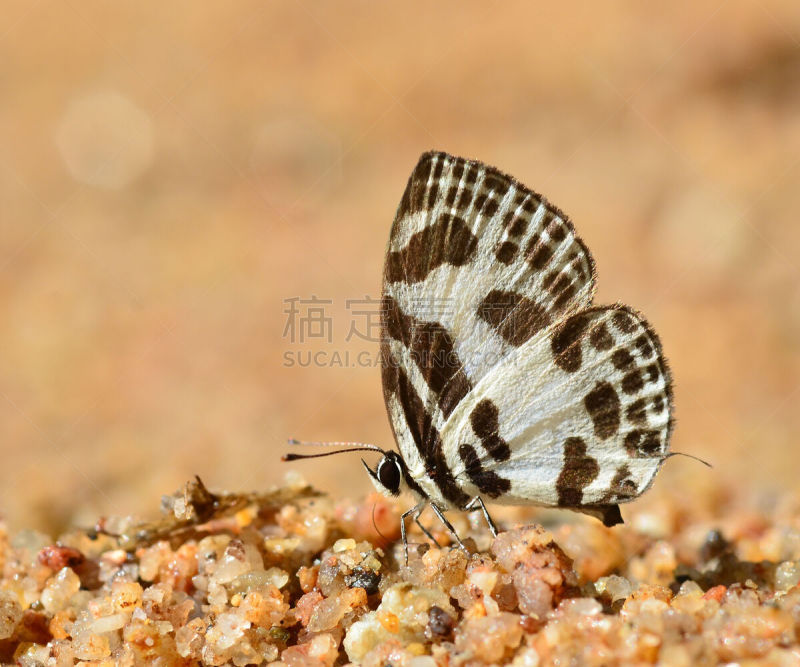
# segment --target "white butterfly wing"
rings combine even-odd
[[[610,503],[633,492],[619,457],[618,434],[595,441],[589,438],[595,423],[582,402],[609,369],[608,357],[617,350],[586,350],[579,372],[560,377],[551,342],[574,315],[590,307],[594,291],[594,261],[567,218],[542,197],[492,167],[440,153],[427,153],[420,159],[409,180],[392,228],[384,271],[381,345],[384,395],[393,431],[418,493],[445,507],[463,507],[472,495],[493,495],[499,501],[563,505],[567,497],[575,505]],[[581,495],[566,493],[570,473],[564,472],[564,454],[580,468],[580,460],[601,457],[604,470],[580,487]],[[512,455],[502,460],[492,455],[490,427],[483,425],[483,437],[472,430],[473,420],[492,420],[487,401],[493,403],[499,438],[509,446]],[[626,460],[638,493],[651,478],[652,461]],[[508,491],[489,493],[472,479],[480,469],[485,488],[488,473],[508,479]],[[659,352],[655,352],[663,370],[666,418],[669,423],[668,377]],[[585,457],[575,444],[564,445],[568,437],[582,438],[587,446]],[[630,315],[657,349],[657,341],[636,315]],[[602,310],[591,310],[582,318],[598,319]],[[641,430],[649,433],[658,429],[647,420]],[[631,401],[619,398],[623,413]],[[602,446],[615,457],[602,458]],[[607,495],[610,487],[619,488],[619,494]],[[662,439],[666,448],[667,426]]]
[[[405,315],[414,315],[416,322],[437,323],[449,333],[467,377],[474,383],[489,371],[496,359],[569,313],[590,305],[594,291],[594,261],[567,218],[543,198],[496,169],[442,153],[427,153],[420,159],[409,180],[391,230],[383,281],[383,295]],[[385,319],[393,313],[384,310]]]
[[[456,408],[442,433],[448,451],[447,466],[468,494],[494,498],[496,502],[597,509],[601,515],[618,503],[631,501],[648,488],[667,454],[671,427],[671,381],[657,336],[638,314],[623,305],[590,308],[572,316],[546,335],[538,336],[500,362]]]

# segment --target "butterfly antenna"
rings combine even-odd
[[[679,452],[671,452],[663,456],[663,461],[674,456],[682,456],[690,458],[695,460],[701,463],[710,468],[713,468],[713,465],[706,461],[696,456],[687,453]]]
[[[313,454],[286,454],[282,457],[282,461],[286,462],[304,459],[323,457],[346,452],[359,451],[372,451],[385,452],[381,448],[371,444],[354,442],[331,442],[301,441],[293,438],[288,440],[288,445],[315,446],[319,446],[340,447],[336,451]]]

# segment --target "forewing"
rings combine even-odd
[[[458,404],[506,357],[540,337],[563,318],[590,305],[594,290],[594,262],[566,216],[537,194],[492,167],[440,153],[424,154],[410,177],[392,227],[384,271],[382,317],[382,354],[384,395],[399,447],[410,467],[429,470],[442,460],[440,433]],[[452,479],[439,479],[437,485],[452,486]]]
[[[590,308],[572,315],[552,330],[547,337],[534,339],[502,362],[479,383],[455,411],[440,437],[458,446],[448,447],[447,467],[469,495],[486,495],[500,502],[603,510],[634,499],[648,488],[668,452],[672,420],[672,397],[670,376],[656,334],[638,313],[622,305]]]

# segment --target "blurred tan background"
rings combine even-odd
[[[116,3],[43,0],[4,3],[0,29],[0,452],[0,512],[14,525],[53,530],[71,521],[91,523],[98,514],[154,513],[159,497],[198,472],[211,487],[250,490],[279,481],[287,467],[279,461],[287,436],[391,443],[376,366],[344,367],[344,354],[376,353],[377,346],[349,330],[370,333],[355,301],[377,296],[388,229],[408,175],[421,152],[434,148],[481,159],[515,175],[569,213],[598,261],[600,302],[623,301],[642,309],[659,332],[675,374],[678,425],[672,448],[709,458],[716,468],[702,475],[780,489],[796,483],[800,414],[800,4],[795,0],[668,3],[402,3],[234,2]],[[296,465],[316,485],[357,495],[370,488],[356,455]],[[656,484],[679,486],[694,462],[673,458]],[[299,366],[311,351],[326,353],[308,367]]]

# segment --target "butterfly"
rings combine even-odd
[[[626,305],[594,305],[596,263],[567,216],[541,196],[494,167],[441,152],[424,153],[410,176],[392,225],[383,274],[380,347],[383,393],[398,451],[354,443],[340,451],[373,450],[383,455],[374,469],[361,459],[376,489],[391,497],[410,490],[418,502],[401,516],[401,530],[407,560],[406,519],[411,516],[430,539],[434,539],[418,518],[428,505],[463,547],[444,511],[481,509],[493,535],[498,532],[483,502],[565,508],[593,515],[609,527],[623,522],[618,505],[634,500],[648,489],[669,453],[673,419],[672,379],[657,335],[641,314]],[[289,454],[285,460],[322,456]]]

